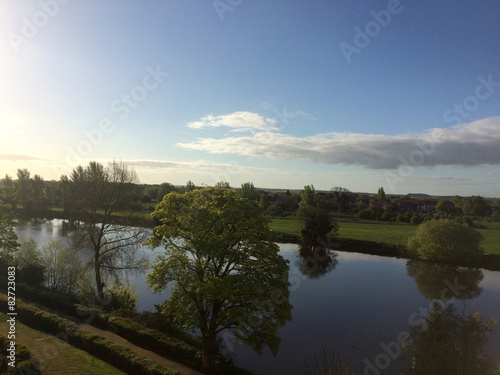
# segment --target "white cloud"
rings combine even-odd
[[[272,118],[266,118],[256,113],[242,111],[238,111],[233,113],[219,116],[209,115],[202,118],[198,121],[187,123],[188,128],[197,129],[219,127],[228,127],[233,129],[233,131],[247,131],[251,130],[266,131],[270,131],[277,130],[276,124],[277,126],[278,121]]]
[[[305,159],[316,163],[331,164],[358,165],[373,169],[395,169],[406,164],[417,166],[434,166],[438,165],[455,166],[500,165],[500,116],[476,121],[471,123],[444,129],[431,129],[419,135],[385,135],[346,133],[334,133],[320,134],[307,137],[299,137],[275,132],[263,131],[246,136],[217,139],[213,138],[202,138],[190,143],[177,143],[183,149],[202,150],[214,154],[225,154],[249,156],[263,156],[273,159]]]

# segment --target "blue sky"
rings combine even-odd
[[[74,166],[96,160],[103,162],[119,158],[135,168],[142,182],[184,184],[189,179],[199,185],[227,181],[234,187],[249,180],[261,188],[300,188],[309,183],[322,190],[341,185],[353,191],[376,192],[380,185],[389,193],[423,192],[431,194],[500,196],[500,48],[500,3],[489,1],[353,1],[349,0],[281,1],[218,0],[150,1],[117,1],[21,0],[0,2],[0,173],[15,175],[17,168],[26,168],[50,181],[70,172]]]

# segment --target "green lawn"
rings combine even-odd
[[[373,222],[359,222],[339,221],[339,238],[371,241],[399,245],[406,245],[408,238],[415,234],[417,227],[413,225],[404,223],[384,222],[377,223]],[[481,222],[480,224],[488,228],[479,230],[485,239],[483,246],[486,253],[496,254],[500,254],[500,223]],[[272,220],[270,225],[273,231],[299,235],[300,233],[300,222],[295,219],[285,219],[277,218]]]
[[[39,360],[42,365],[42,374],[68,375],[121,375],[125,373],[81,350],[77,349],[61,340],[37,330],[28,327],[18,321],[16,323],[16,342],[23,345],[27,346],[31,353]],[[8,331],[7,315],[0,313],[0,331],[5,335]]]

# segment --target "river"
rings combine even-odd
[[[457,312],[479,312],[486,321],[492,318],[500,320],[500,272],[443,266],[408,260],[337,251],[327,263],[318,265],[313,258],[305,258],[299,254],[298,245],[280,244],[280,254],[290,261],[290,301],[293,306],[292,321],[279,330],[282,340],[279,353],[275,358],[267,349],[261,358],[245,345],[232,347],[236,364],[261,375],[282,374],[298,374],[305,360],[323,349],[334,350],[344,357],[359,374],[399,374],[404,364],[398,357],[398,337],[402,337],[426,315],[432,299],[454,304]],[[40,246],[54,238],[58,238],[71,245],[71,235],[63,232],[61,220],[20,223],[15,232],[20,236],[33,237]],[[139,292],[138,311],[154,310],[154,305],[163,301],[168,296],[154,294],[145,284],[146,272],[129,278]],[[500,362],[500,329],[489,335],[485,355]],[[154,250],[146,249],[152,261],[163,250],[159,248]]]

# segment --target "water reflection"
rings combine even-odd
[[[498,374],[498,368],[495,362],[484,357],[482,353],[484,348],[488,341],[487,334],[494,331],[497,322],[493,320],[485,323],[479,313],[467,314],[456,313],[453,305],[448,305],[445,309],[440,303],[435,303],[431,312],[426,319],[426,323],[412,329],[410,344],[406,346],[403,351],[404,356],[412,361],[411,367],[402,374],[409,375],[452,374],[477,375],[491,375]]]
[[[332,249],[317,245],[302,244],[299,249],[300,258],[297,260],[296,265],[299,271],[305,276],[311,279],[316,279],[334,270],[338,263],[338,254]]]
[[[408,276],[413,277],[417,284],[420,293],[428,300],[440,300],[445,302],[455,298],[462,300],[477,298],[481,293],[483,289],[479,285],[484,276],[483,272],[479,269],[470,268],[425,262],[416,260],[409,260],[406,265],[407,272]]]

